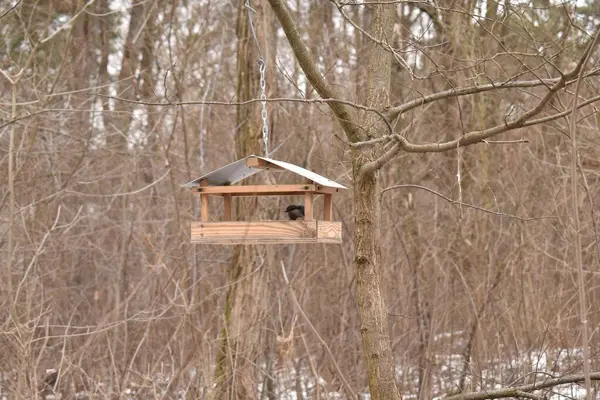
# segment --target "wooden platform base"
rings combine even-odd
[[[191,222],[191,242],[202,244],[228,244],[233,245],[237,244],[314,243],[342,243],[342,226],[340,222],[317,220],[310,220],[306,221],[238,221],[216,222]]]

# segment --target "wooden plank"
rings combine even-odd
[[[322,239],[316,238],[309,239],[295,238],[286,239],[276,238],[249,239],[245,238],[241,239],[237,238],[229,238],[225,239],[221,238],[216,239],[212,238],[208,238],[201,241],[193,241],[192,244],[213,245],[265,245],[282,244],[286,245],[293,244],[317,244],[321,243],[326,244],[342,244],[341,240]]]
[[[313,194],[311,193],[305,193],[304,202],[304,211],[305,217],[304,215],[304,220],[313,220]]]
[[[317,191],[315,192],[322,194],[333,193],[337,193],[342,189],[330,187],[319,185],[317,185]]]
[[[321,243],[327,243],[342,244],[342,227],[341,222],[321,221],[246,221],[224,222],[191,222],[191,243],[203,244],[231,245],[238,244],[277,244],[304,243],[308,244]]]
[[[202,196],[201,194],[201,220],[205,222],[209,220],[209,199],[208,195],[203,194]],[[201,187],[205,187],[208,185],[208,181],[204,180],[202,180],[198,183]]]
[[[241,221],[219,222],[197,222],[195,221],[191,223],[191,243],[226,244],[263,243],[317,243],[317,221],[312,221]]]
[[[267,196],[284,195],[301,195],[307,192],[311,191],[315,194],[319,194],[338,193],[341,189],[328,187],[320,185],[310,184],[284,184],[280,185],[254,185],[214,186],[209,186],[205,187],[199,186],[192,188],[193,192],[206,193],[210,195],[219,195],[230,194],[234,196],[259,196],[263,195]]]
[[[284,170],[284,168],[266,161],[266,160],[261,159],[253,157],[247,159],[246,162],[247,167],[254,168],[267,169],[280,170]]]
[[[326,221],[332,221],[333,212],[332,207],[333,206],[332,201],[332,194],[325,194],[324,197],[324,215],[323,219]]]
[[[318,188],[317,185],[309,184],[287,184],[283,185],[257,185],[235,186],[200,186],[195,189],[202,194],[217,195],[231,194],[233,196],[237,196],[284,195],[296,195],[303,194],[307,192],[318,192]]]
[[[231,221],[232,219],[232,198],[231,194],[226,194],[223,196],[224,202],[224,220],[227,221]]]
[[[342,243],[342,226],[341,222],[327,221],[317,220],[317,241],[323,243]]]

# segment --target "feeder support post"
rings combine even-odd
[[[204,193],[200,193],[201,201],[201,221],[206,222],[208,222],[209,218],[209,195]],[[208,186],[208,181],[206,180],[202,180],[199,182],[199,186],[202,187]]]
[[[313,193],[311,192],[306,192],[304,198],[305,215],[304,218],[306,220],[312,220],[313,218]]]
[[[332,194],[325,194],[324,197],[324,220],[327,221],[332,221],[333,214],[332,207]]]
[[[227,221],[231,221],[232,219],[232,195],[230,194],[225,194],[223,195],[224,203],[224,220]]]

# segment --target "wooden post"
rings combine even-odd
[[[313,193],[305,193],[304,201],[305,213],[304,220],[312,220],[313,218]]]
[[[201,221],[207,222],[209,219],[209,195],[204,193],[200,193],[201,199]],[[199,186],[203,187],[208,186],[208,182],[205,180],[203,180],[199,182]]]
[[[247,167],[265,169],[284,170],[284,168],[280,167],[279,166],[258,158],[253,157],[247,159],[246,162]]]
[[[232,219],[232,195],[230,194],[226,194],[223,196],[224,202],[224,220],[227,221],[231,221]]]
[[[333,212],[332,211],[332,194],[325,194],[324,197],[324,220],[327,221],[332,221]]]

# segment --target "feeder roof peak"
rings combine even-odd
[[[286,162],[269,158],[254,155],[250,155],[197,178],[187,183],[183,186],[187,188],[193,188],[199,186],[201,180],[205,180],[209,186],[225,186],[235,184],[257,173],[262,171],[265,167],[259,167],[249,166],[248,159],[254,159],[261,160],[269,165],[270,164],[291,172],[310,180],[319,185],[333,188],[344,189],[348,188],[334,181],[299,166]]]

